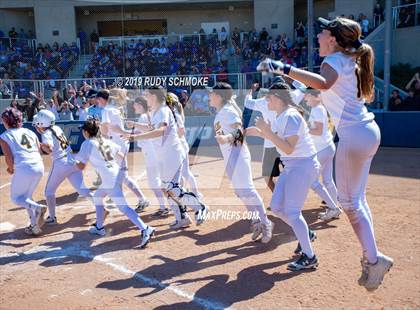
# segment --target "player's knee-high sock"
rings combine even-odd
[[[323,200],[327,203],[328,207],[332,209],[337,209],[338,207],[332,198],[329,194],[325,187],[317,180],[311,187],[318,195]]]
[[[313,250],[309,236],[309,232],[307,224],[305,220],[302,215],[301,213],[298,218],[288,219],[288,223],[292,228],[301,246],[302,250],[302,252],[306,254],[307,256],[311,258],[314,254]]]
[[[104,225],[104,212],[105,210],[103,205],[97,205],[95,206],[96,210],[96,227],[98,228],[102,228]]]

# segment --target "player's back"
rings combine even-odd
[[[4,140],[8,145],[13,155],[15,168],[20,167],[29,166],[35,164],[42,164],[42,158],[39,151],[38,143],[38,138],[35,133],[28,129],[23,127],[21,128],[13,128],[9,129],[2,134],[1,134],[0,138]]]
[[[65,157],[72,152],[70,145],[62,129],[58,126],[52,126],[52,128],[47,129],[42,135],[42,142],[48,144],[52,147],[52,156],[54,160]]]

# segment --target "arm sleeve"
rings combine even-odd
[[[79,153],[76,156],[76,160],[80,161],[81,163],[86,164],[89,160],[90,155],[92,147],[92,142],[88,140],[87,140],[82,143]]]

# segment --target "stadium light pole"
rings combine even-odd
[[[307,56],[308,60],[308,70],[312,72],[313,72],[313,38],[314,34],[313,21],[313,0],[307,0],[307,17],[308,37],[308,50],[307,48],[308,54]]]
[[[392,31],[392,0],[386,0],[385,13],[385,31],[384,64],[384,87],[383,91],[384,95],[383,101],[384,111],[388,111],[388,99],[390,96],[390,80],[391,58],[391,53]]]

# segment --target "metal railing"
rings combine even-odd
[[[420,2],[404,5],[396,6],[392,8],[393,25],[394,29],[397,28],[404,28],[409,27],[416,26],[420,25]]]
[[[14,38],[7,37],[0,37],[0,41],[4,44],[10,48],[17,47],[22,47],[27,46],[31,48],[32,52],[35,52],[37,47],[37,40],[35,39]]]

